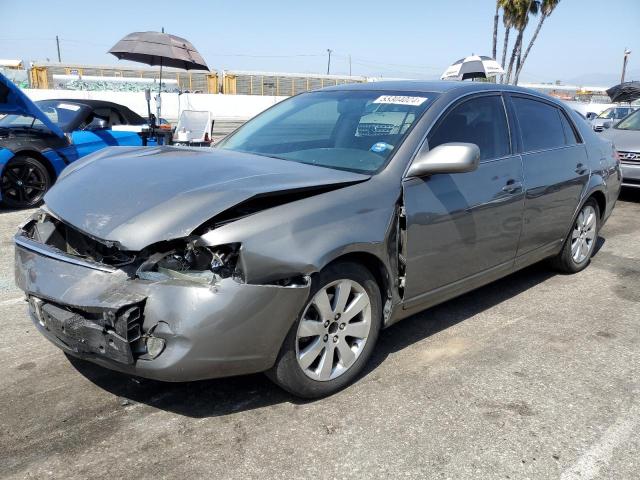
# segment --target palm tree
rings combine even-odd
[[[533,45],[536,40],[539,33],[546,18],[550,16],[561,0],[542,0],[541,9],[540,7],[541,15],[538,24],[534,33],[526,49],[519,66],[516,71],[513,83],[517,85],[520,73],[521,73],[523,66]]]
[[[516,1],[512,0],[497,0],[503,10],[503,23],[505,30],[502,54],[501,66],[504,70],[508,47],[510,30],[514,26],[514,22],[516,15]],[[504,78],[504,73],[500,77],[500,83],[502,83]]]
[[[492,58],[496,60],[497,50],[497,46],[498,26],[499,18],[500,0],[496,0],[496,6],[494,18],[493,38],[492,49]]]
[[[529,18],[529,14],[538,14],[539,0],[515,0],[515,15],[513,21],[513,27],[518,30],[518,35],[512,51],[511,57],[506,75],[506,83],[510,83],[511,75],[516,58],[520,55],[523,36],[524,31],[528,23]]]

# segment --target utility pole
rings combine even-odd
[[[351,56],[349,53],[349,76],[352,76],[352,67]]]
[[[625,47],[624,55],[623,59],[623,63],[621,79],[621,83],[625,83],[626,65],[627,67],[628,58],[631,53],[629,49]]]
[[[162,100],[161,96],[162,82],[162,57],[160,57],[160,65],[159,80],[158,93],[156,97],[156,108],[157,118],[158,126],[160,121],[161,115],[161,108]],[[165,34],[164,27],[161,27],[161,31],[164,35],[164,32]]]
[[[332,50],[331,49],[327,49],[328,56],[327,71],[327,75],[331,74],[330,73],[330,69],[331,57]]]
[[[58,58],[58,62],[61,63],[61,59],[60,46],[59,37],[57,34],[56,36],[57,54]]]

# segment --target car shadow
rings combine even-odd
[[[640,188],[628,188],[626,187],[621,190],[619,197],[619,200],[629,202],[640,203]]]
[[[441,304],[416,314],[386,329],[379,339],[379,344],[365,370],[365,375],[376,369],[386,358],[390,354],[401,350],[419,341],[469,319],[537,285],[558,274],[551,269],[547,263],[543,262],[527,268],[480,288]]]
[[[25,214],[30,214],[28,213],[32,210],[28,209],[20,209],[10,208],[2,206],[1,208],[0,206],[0,214],[11,213],[21,212],[25,212]]]
[[[79,373],[101,388],[119,397],[122,404],[140,403],[194,418],[222,416],[241,411],[245,411],[285,402],[297,404],[308,403],[294,397],[275,386],[263,374],[184,383],[168,383],[136,378],[106,369],[88,362],[69,357],[71,363]],[[374,353],[360,378],[365,377],[375,370],[391,354],[472,317],[543,282],[556,274],[543,264],[538,264],[515,273],[505,278],[403,320],[382,332]]]

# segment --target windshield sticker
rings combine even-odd
[[[377,153],[380,153],[386,151],[387,149],[389,150],[393,149],[393,146],[385,142],[378,142],[371,146],[370,151]]]
[[[393,104],[415,106],[419,106],[429,99],[427,97],[407,96],[386,95],[382,95],[371,103],[378,104]]]
[[[65,109],[67,110],[78,111],[80,108],[80,106],[72,104],[64,103],[59,103],[57,106],[57,108]]]

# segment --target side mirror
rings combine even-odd
[[[607,129],[611,128],[612,124],[612,122],[605,122],[603,125],[604,128]]]
[[[413,177],[419,177],[432,174],[441,173],[462,173],[475,171],[478,167],[480,156],[480,150],[477,145],[469,143],[459,143],[448,143],[440,145],[425,153],[418,156],[413,162],[408,171],[408,176]]]

